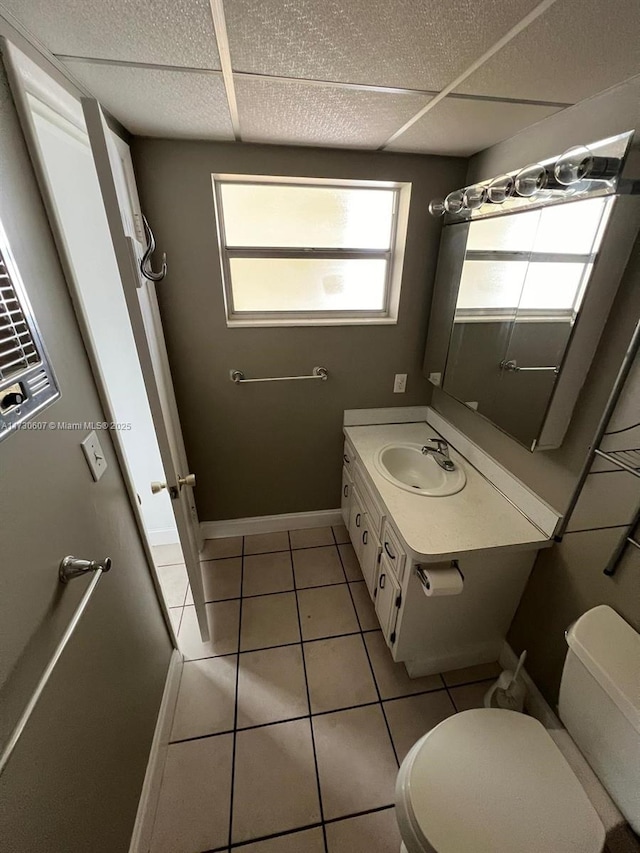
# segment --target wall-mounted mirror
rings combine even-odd
[[[479,216],[474,210],[448,218],[443,230],[424,374],[447,393],[472,408],[530,449],[559,447],[566,430],[574,404],[593,355],[620,278],[620,255],[628,256],[637,227],[637,198],[619,195],[619,184],[591,181],[572,191],[558,184],[531,200],[513,197],[506,206],[486,205]]]

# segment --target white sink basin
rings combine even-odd
[[[466,483],[466,475],[458,460],[454,471],[446,471],[436,463],[433,457],[422,453],[422,445],[415,443],[396,443],[383,446],[374,457],[375,467],[384,478],[398,487],[415,494],[429,496],[449,496],[461,491]]]

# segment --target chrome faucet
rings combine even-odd
[[[432,456],[438,465],[447,471],[451,471],[455,470],[455,465],[449,456],[449,448],[447,440],[434,438],[428,440],[421,450],[422,454]]]

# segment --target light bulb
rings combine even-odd
[[[444,200],[440,198],[436,198],[431,200],[428,207],[429,212],[432,216],[437,217],[444,215],[445,211],[445,205]]]
[[[505,200],[513,195],[515,191],[515,184],[514,177],[509,175],[504,175],[496,178],[490,183],[487,189],[487,197],[489,201],[495,204],[502,204]]]
[[[620,158],[614,158],[595,156],[587,146],[576,146],[564,152],[555,164],[554,173],[558,182],[564,185],[569,185],[587,179],[609,180],[618,174],[621,162]]]
[[[470,210],[475,210],[480,208],[486,202],[486,186],[474,185],[465,189],[463,193],[463,208]]]
[[[547,186],[548,180],[548,173],[543,165],[538,163],[526,166],[516,175],[514,184],[516,193],[523,197],[532,197]]]
[[[447,195],[444,201],[444,207],[446,212],[452,214],[459,213],[463,207],[463,197],[464,193],[463,190],[455,190]]]

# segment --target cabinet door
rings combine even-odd
[[[352,498],[350,515],[349,532],[352,544],[359,561],[361,562],[362,546],[363,548],[362,536],[366,523],[366,515],[364,511],[362,502],[357,492],[352,486],[351,492]]]
[[[341,508],[342,516],[345,525],[349,530],[351,505],[353,488],[353,482],[349,472],[346,466],[343,466],[342,479]]]
[[[400,604],[400,587],[384,556],[381,562],[375,601],[375,609],[387,644],[391,647],[395,640],[395,631],[398,611]]]
[[[366,514],[366,524],[361,536],[362,548],[360,559],[363,575],[370,595],[373,600],[377,585],[379,570],[379,563],[381,551],[381,545],[372,527],[368,514]]]

